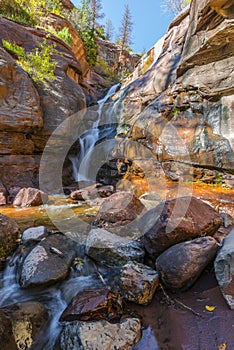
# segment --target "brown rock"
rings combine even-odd
[[[0,181],[0,206],[2,205],[6,205],[7,203],[7,191],[1,180]]]
[[[12,328],[14,338],[16,346],[16,349],[20,349],[25,350],[30,348],[33,344],[39,334],[40,331],[45,324],[48,318],[48,314],[47,311],[43,305],[37,302],[32,302],[24,302],[11,305],[2,309],[5,315],[9,317],[10,321],[10,325]],[[14,347],[10,348],[8,343],[8,349],[15,349]],[[9,333],[9,328],[8,330],[4,330]]]
[[[167,201],[160,204],[146,213],[141,219],[139,224],[139,228],[143,235],[142,241],[146,250],[151,256],[155,257],[168,248],[173,245],[180,242],[192,239],[199,236],[208,235],[213,235],[222,224],[223,221],[221,216],[211,207],[195,197],[179,197],[179,198]]]
[[[1,349],[4,350],[18,350],[13,333],[12,327],[11,320],[1,309],[0,312],[0,339]]]
[[[3,258],[8,256],[17,246],[16,240],[19,238],[20,230],[19,232],[19,227],[14,220],[2,214],[0,214],[0,258]]]
[[[105,200],[102,204],[100,208],[96,217],[96,221],[99,223],[107,223],[110,227],[114,226],[118,226],[125,225],[135,220],[138,216],[144,212],[145,208],[139,199],[130,193],[126,192],[117,192]]]
[[[124,266],[121,272],[120,279],[120,286],[122,295],[128,300],[143,305],[147,305],[151,302],[155,292],[159,284],[158,275],[156,271],[149,267],[145,265],[135,262],[130,262]]]
[[[74,200],[91,200],[99,198],[105,198],[111,196],[114,192],[114,187],[110,185],[111,186],[101,186],[97,184],[95,184],[93,185],[88,187],[73,191],[70,195],[70,198]]]
[[[15,198],[13,204],[15,206],[27,207],[32,206],[38,206],[44,204],[46,204],[48,201],[48,195],[45,193],[37,189],[33,188],[22,188],[18,193]]]
[[[77,294],[72,300],[61,316],[59,321],[70,321],[79,320],[83,321],[98,320],[110,320],[119,316],[122,310],[122,300],[118,294],[114,294],[108,290],[104,289],[99,289],[95,290],[86,290]]]
[[[159,256],[156,261],[156,269],[159,273],[159,277],[165,286],[171,289],[188,289],[196,280],[207,265],[215,258],[218,248],[216,240],[212,237],[200,237],[191,241],[180,243],[168,249]]]

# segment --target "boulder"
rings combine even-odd
[[[91,186],[77,190],[73,191],[70,195],[70,198],[73,200],[92,200],[98,198],[103,198],[111,196],[115,191],[114,192],[114,187],[110,185],[108,186],[101,186],[97,184]]]
[[[86,245],[86,254],[95,260],[104,264],[113,266],[118,265],[123,265],[132,260],[138,261],[142,261],[144,257],[144,251],[141,246],[137,241],[130,240],[126,238],[118,236],[103,229],[98,228],[91,230],[87,238]]]
[[[231,309],[234,309],[234,230],[233,228],[224,240],[222,247],[217,256],[214,264],[215,270],[216,278],[221,289],[223,295],[227,303]]]
[[[41,239],[45,236],[47,232],[47,228],[43,226],[39,226],[37,227],[33,227],[26,229],[23,233],[21,238],[21,242],[24,244],[27,243],[31,243],[40,242]]]
[[[157,257],[162,252],[171,246],[175,244],[201,236],[214,234],[222,224],[223,221],[221,216],[211,207],[209,205],[194,197],[179,197],[179,198],[163,202],[153,209],[147,212],[141,219],[139,224],[139,228],[143,235],[142,242],[146,250],[153,257]]]
[[[2,214],[0,214],[0,258],[3,258],[9,255],[12,251],[16,249],[17,245],[17,242],[16,242],[20,235],[20,232],[19,227],[15,221],[8,217]]]
[[[35,188],[22,188],[18,193],[15,198],[13,204],[15,206],[27,207],[32,206],[38,206],[44,204],[46,204],[48,201],[48,195],[42,191],[39,190]]]
[[[0,181],[0,206],[8,204],[7,203],[7,193],[6,189],[1,180]]]
[[[77,294],[71,301],[60,317],[60,321],[69,321],[69,322],[77,320],[83,321],[102,320],[110,320],[120,316],[123,309],[122,300],[119,294],[114,294],[106,289],[98,289],[94,290],[85,290]]]
[[[130,262],[124,266],[121,271],[120,278],[120,287],[121,293],[124,297],[126,299],[142,305],[146,305],[150,303],[159,284],[159,280],[157,272],[151,268],[145,265],[135,262]]]
[[[6,328],[4,327],[4,323],[2,324],[4,328],[5,334],[9,333],[12,328],[13,337],[15,344],[12,341],[12,347],[8,343],[6,349],[17,349],[26,350],[30,348],[33,344],[39,335],[42,328],[45,324],[48,318],[48,313],[46,309],[43,305],[38,302],[23,302],[11,305],[2,309],[2,313],[8,317],[8,327]],[[5,343],[0,340],[1,346],[4,350]]]
[[[144,206],[139,199],[132,194],[127,192],[116,192],[104,201],[100,207],[96,217],[96,223],[103,226],[107,225],[108,227],[121,226],[128,224],[137,219],[139,215],[146,211]]]
[[[61,350],[109,350],[119,349],[124,350],[129,350],[141,339],[141,321],[136,318],[128,318],[117,324],[112,324],[104,320],[96,322],[74,322],[65,324],[60,337],[60,344]]]
[[[19,272],[19,282],[21,287],[24,288],[33,287],[41,285],[45,286],[50,285],[58,281],[66,278],[69,272],[70,267],[75,254],[74,249],[74,243],[64,236],[60,234],[54,234],[43,240],[38,244],[28,253],[23,261],[19,267],[18,274]]]
[[[179,243],[168,249],[159,256],[156,261],[156,269],[163,284],[167,287],[173,290],[180,289],[185,290],[189,288],[197,279],[206,266],[215,258],[218,248],[216,240],[212,237],[208,236],[209,237],[200,237],[191,241]]]

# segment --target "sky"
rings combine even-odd
[[[141,52],[146,51],[152,47],[166,32],[169,25],[172,19],[168,14],[163,13],[161,6],[163,0],[102,0],[103,7],[103,11],[106,15],[106,17],[110,18],[117,33],[118,31],[124,11],[125,4],[128,4],[132,15],[132,21],[134,22],[133,31],[133,43],[131,46],[134,52]],[[78,5],[79,1],[77,0],[73,0],[74,5]],[[112,39],[115,40],[115,35]]]

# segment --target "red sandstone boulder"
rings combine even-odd
[[[190,287],[196,280],[204,269],[215,257],[217,252],[218,246],[216,240],[212,237],[200,237],[194,240],[186,242],[180,243],[168,249],[160,255],[156,261],[156,268],[159,273],[159,277],[165,286],[171,289],[182,289],[184,290]]]
[[[15,206],[27,207],[32,206],[38,206],[44,204],[48,202],[48,195],[45,193],[37,189],[33,188],[22,188],[18,193],[15,198],[13,204]]]
[[[144,247],[151,256],[156,257],[162,252],[168,248],[180,242],[186,241],[200,236],[209,235],[213,235],[222,224],[223,220],[221,216],[211,207],[200,200],[193,197],[181,197],[176,199],[165,201],[149,211],[142,217],[139,224],[139,228],[143,235],[142,240]]]

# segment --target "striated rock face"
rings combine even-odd
[[[51,133],[65,120],[71,115],[85,108],[86,106],[85,96],[79,83],[82,82],[82,67],[77,58],[81,59],[83,67],[84,65],[82,58],[84,53],[76,56],[69,47],[57,38],[53,36],[47,40],[49,44],[54,43],[57,51],[54,57],[57,63],[57,68],[55,72],[56,81],[46,83],[41,87],[36,86],[26,72],[21,69],[16,63],[15,59],[0,46],[0,75],[1,79],[0,90],[0,99],[1,103],[0,114],[0,140],[1,152],[0,179],[7,190],[14,186],[25,187],[34,187],[38,185],[38,173],[40,156]],[[23,47],[27,53],[36,47],[37,43],[43,40],[48,33],[42,30],[26,27],[3,18],[0,18],[0,39],[9,41]],[[73,42],[78,44],[78,38]]]
[[[199,1],[195,0],[191,6],[190,15],[186,9],[172,22],[166,35],[161,54],[157,60],[144,74],[120,91],[111,110],[117,114],[122,124],[119,128],[119,134],[126,134],[125,138],[120,141],[115,153],[115,157],[124,156],[131,160],[137,159],[146,173],[148,169],[152,174],[160,164],[165,174],[173,180],[199,178],[205,177],[207,169],[224,173],[233,173],[234,157],[234,126],[232,117],[234,105],[234,75],[233,57],[234,53],[234,21],[231,15],[223,15],[224,1],[221,1],[219,6],[208,0]],[[227,13],[232,7],[231,2],[228,2]],[[153,168],[151,159],[156,160]],[[217,7],[223,9],[218,12]]]

